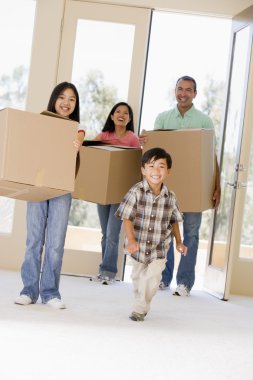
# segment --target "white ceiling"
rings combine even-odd
[[[176,12],[182,12],[214,16],[231,18],[237,14],[241,12],[247,8],[253,5],[253,0],[99,0],[100,3],[109,3],[117,5],[124,5],[142,7],[147,8],[151,8],[159,10],[164,10]],[[98,2],[98,0],[88,0],[91,2]]]

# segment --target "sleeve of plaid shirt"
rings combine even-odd
[[[134,188],[131,188],[125,196],[123,200],[120,204],[120,205],[115,214],[115,216],[123,220],[124,219],[128,219],[132,221],[134,220],[136,214],[137,206],[136,208],[137,202],[136,193],[134,190]]]
[[[178,207],[176,200],[176,197],[175,199],[175,203],[172,213],[170,220],[170,224],[172,224],[176,222],[182,222],[183,220],[183,216]]]

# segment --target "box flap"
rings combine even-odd
[[[159,131],[160,132],[180,132],[185,131],[183,132],[196,131],[203,131],[210,130],[212,129],[202,128],[190,128],[192,129],[186,128],[182,128],[180,129],[156,129],[151,131],[147,131],[147,133],[151,133]]]
[[[114,151],[131,150],[141,150],[141,149],[139,146],[138,148],[136,147],[120,146],[116,145],[106,145],[98,146],[94,145],[93,147],[93,145],[91,146],[90,147],[98,149],[106,150],[110,151]]]
[[[68,120],[72,120],[70,119],[69,118],[58,114],[50,111],[45,110],[40,113],[42,115],[54,117]]]
[[[93,146],[106,145],[103,141],[93,140],[84,140],[84,143],[83,141],[82,146]]]

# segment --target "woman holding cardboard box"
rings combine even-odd
[[[101,243],[102,249],[102,261],[99,267],[99,274],[96,276],[91,278],[92,281],[98,281],[105,285],[110,284],[114,282],[117,271],[118,249],[119,239],[122,221],[118,219],[114,215],[119,205],[119,204],[98,205],[97,208],[102,231],[102,239]],[[95,140],[105,142],[112,145],[136,147],[136,148],[140,147],[139,139],[134,133],[134,129],[133,112],[130,106],[124,102],[115,104],[108,116],[101,133],[96,136]]]
[[[15,303],[21,305],[27,305],[36,303],[40,295],[42,303],[57,309],[63,309],[66,307],[61,298],[59,290],[60,275],[64,250],[64,246],[72,197],[70,193],[41,202],[28,202],[27,207],[27,234],[25,258],[21,268],[21,275],[24,286],[19,296],[15,299]],[[57,85],[52,92],[47,109],[49,111],[78,122],[80,121],[79,110],[79,96],[75,86],[69,82],[64,82]],[[78,152],[83,141],[84,137],[84,131],[79,128],[76,139],[73,141],[74,149]],[[45,244],[45,255],[42,265],[42,252]]]

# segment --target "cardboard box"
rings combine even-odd
[[[73,121],[33,113],[9,108],[5,108],[0,111],[0,195],[23,200],[36,201],[41,201],[65,194],[74,190],[76,153],[72,143],[76,136],[78,123]]]
[[[73,198],[84,200],[105,205],[108,204],[120,203],[126,193],[133,185],[141,180],[141,157],[142,153],[141,149],[134,149],[122,147],[101,145],[97,146],[82,146],[79,153],[80,163],[76,179],[75,190],[73,194]]]
[[[215,170],[215,154],[214,131],[210,129],[187,129],[183,130],[172,130],[154,131],[148,132],[148,141],[143,150],[144,152],[151,148],[158,147],[164,148],[172,157],[172,168],[169,176],[165,183],[170,190],[174,191],[177,197],[179,206],[182,212],[198,212],[213,208],[212,201],[212,197],[214,188]]]

